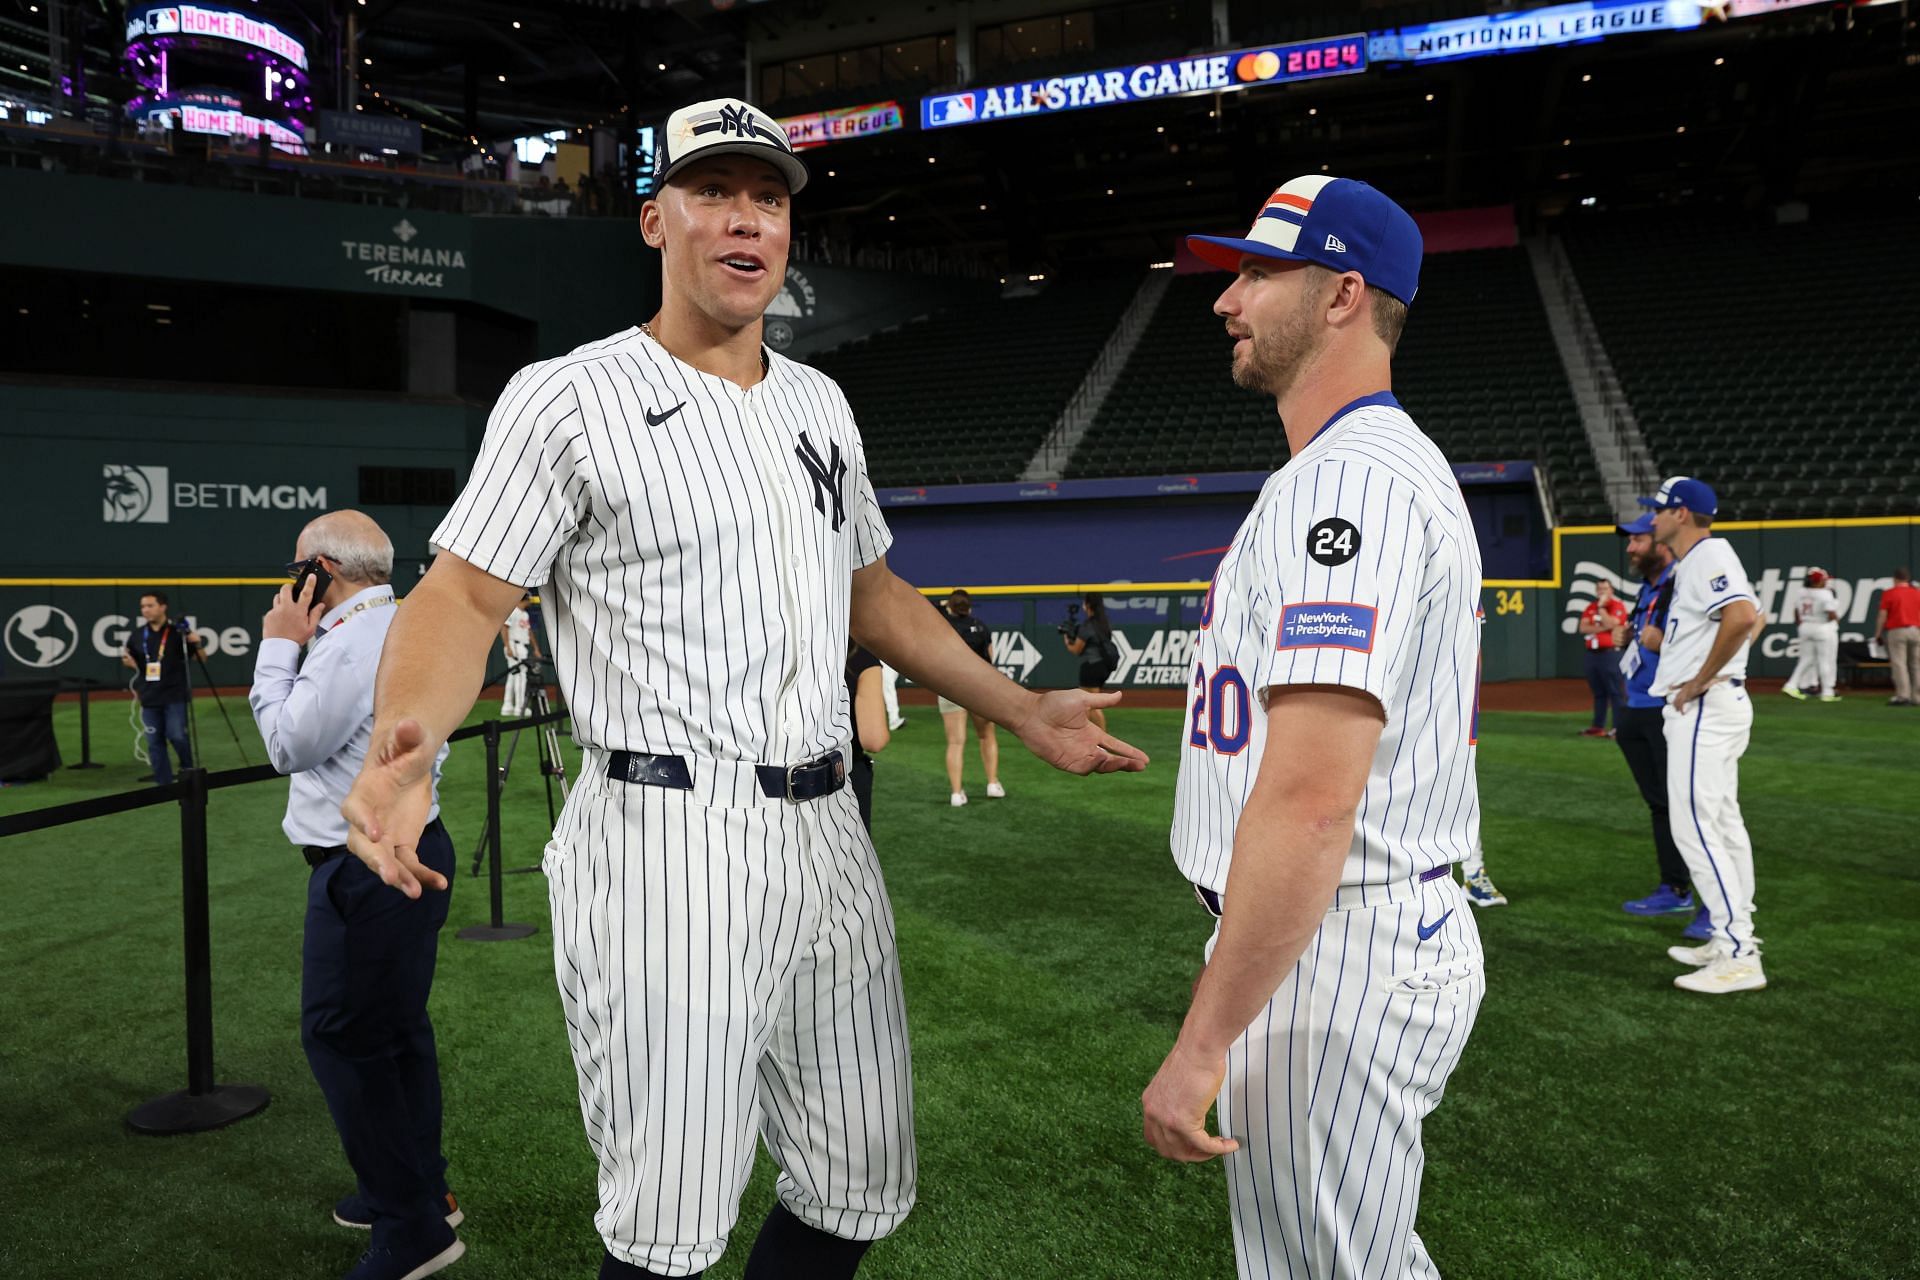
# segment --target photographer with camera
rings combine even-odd
[[[946,736],[946,764],[950,785],[950,804],[955,808],[969,803],[962,782],[962,765],[967,723],[971,718],[987,780],[986,794],[990,798],[1004,798],[1006,793],[998,778],[997,726],[984,716],[969,711],[941,695],[938,700]],[[984,662],[991,663],[991,630],[973,614],[970,594],[956,587],[943,606],[947,619],[968,648]]]
[[[171,743],[182,769],[194,767],[189,732],[191,689],[186,661],[189,648],[196,658],[205,658],[204,646],[184,621],[170,620],[168,596],[152,589],[141,595],[139,607],[145,625],[128,635],[121,657],[122,665],[142,674],[137,686],[154,783],[161,787],[173,782],[173,770],[166,746]]]
[[[1103,599],[1099,594],[1090,593],[1084,597],[1085,617],[1081,617],[1081,604],[1069,604],[1067,620],[1056,626],[1069,652],[1082,659],[1078,687],[1089,692],[1100,692],[1118,665],[1120,656]],[[1094,710],[1089,715],[1100,728],[1105,729],[1104,711]]]

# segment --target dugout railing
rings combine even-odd
[[[217,1129],[261,1112],[272,1099],[269,1090],[258,1084],[220,1084],[215,1077],[212,1003],[208,837],[209,798],[214,791],[286,777],[268,765],[211,772],[199,767],[182,770],[175,782],[0,816],[0,839],[168,804],[180,806],[181,893],[184,946],[187,1087],[142,1102],[127,1114],[126,1123],[134,1132],[163,1136]],[[505,732],[540,728],[568,719],[565,709],[511,721],[492,719],[455,731],[448,742],[479,739],[485,743],[490,923],[460,931],[459,938],[474,941],[502,941],[532,935],[536,926],[505,922],[500,807],[505,776],[500,766],[500,745]]]

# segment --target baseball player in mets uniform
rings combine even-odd
[[[1805,583],[1795,600],[1794,611],[1797,623],[1799,651],[1794,672],[1781,691],[1795,700],[1806,700],[1806,687],[1817,681],[1820,702],[1830,703],[1842,700],[1835,691],[1839,637],[1838,624],[1840,608],[1837,596],[1829,584],[1830,576],[1822,567],[1807,569]]]
[[[895,1230],[915,1201],[916,1166],[907,1035],[894,929],[879,866],[844,778],[852,731],[843,676],[849,634],[920,683],[1008,728],[1046,761],[1076,773],[1142,769],[1146,757],[1088,723],[1113,695],[1026,692],[972,654],[931,605],[885,565],[890,536],[868,479],[859,432],[835,382],[762,346],[762,316],[785,280],[793,200],[808,176],[781,128],[748,103],[722,98],[673,112],[658,153],[659,194],[642,208],[641,234],[662,255],[663,305],[648,323],[519,372],[496,405],[466,489],[432,539],[442,552],[400,610],[382,658],[369,760],[346,804],[354,851],[403,892],[444,884],[414,858],[432,752],[471,707],[493,636],[527,584],[548,583],[557,671],[586,760],[546,852],[558,979],[588,1139],[598,1159],[602,1277],[697,1276],[723,1253],[759,1136],[780,1168],[778,1199],[745,1266],[746,1277],[850,1277],[870,1242]]]
[[[1657,646],[1660,664],[1649,693],[1666,699],[1664,714],[1670,818],[1674,838],[1688,866],[1697,901],[1707,910],[1712,928],[1707,941],[1697,946],[1669,948],[1671,958],[1696,970],[1676,977],[1676,987],[1714,995],[1762,988],[1767,985],[1753,928],[1754,888],[1753,849],[1738,802],[1738,763],[1749,743],[1754,708],[1745,685],[1747,651],[1763,619],[1749,578],[1731,544],[1709,533],[1718,499],[1709,485],[1688,477],[1671,477],[1643,505],[1653,508],[1653,537],[1673,552],[1672,595],[1664,634],[1641,637]]]
[[[1291,180],[1270,197],[1245,239],[1189,237],[1196,254],[1238,274],[1214,307],[1232,338],[1234,380],[1276,398],[1292,459],[1267,482],[1222,563],[1203,605],[1172,832],[1175,861],[1218,922],[1178,1040],[1142,1097],[1146,1138],[1165,1157],[1193,1161],[1223,1154],[1240,1277],[1426,1277],[1438,1274],[1415,1228],[1423,1163],[1422,1122],[1440,1100],[1474,1023],[1486,982],[1475,916],[1451,870],[1476,849],[1479,821],[1474,757],[1481,566],[1474,529],[1447,460],[1391,395],[1391,354],[1417,288],[1423,241],[1411,218],[1385,195],[1361,182],[1318,175]],[[1217,1099],[1219,1137],[1204,1124]]]

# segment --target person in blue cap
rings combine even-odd
[[[1765,619],[1750,581],[1732,545],[1710,533],[1718,499],[1708,484],[1679,475],[1664,482],[1654,497],[1639,500],[1653,511],[1652,537],[1674,554],[1671,600],[1664,630],[1641,641],[1659,651],[1660,663],[1648,693],[1666,698],[1663,723],[1668,752],[1667,783],[1673,833],[1689,869],[1695,893],[1710,915],[1709,939],[1695,947],[1670,947],[1670,958],[1695,970],[1674,978],[1676,987],[1710,995],[1765,988],[1766,980],[1753,927],[1754,879],[1752,844],[1738,803],[1738,763],[1750,741],[1754,708],[1745,686],[1747,652]]]
[[[1472,521],[1447,459],[1391,393],[1392,354],[1418,288],[1423,243],[1412,217],[1365,182],[1314,175],[1290,180],[1265,200],[1245,238],[1190,236],[1193,252],[1235,275],[1213,308],[1226,325],[1234,381],[1273,400],[1292,458],[1266,485],[1223,559],[1201,609],[1170,837],[1177,865],[1218,925],[1177,1040],[1142,1097],[1144,1138],[1165,1157],[1189,1162],[1223,1157],[1240,1276],[1435,1276],[1416,1225],[1423,1161],[1422,1127],[1461,1058],[1486,987],[1476,915],[1453,870],[1478,847],[1480,828],[1476,762],[1481,561]],[[1219,1135],[1207,1132],[1207,1112],[1217,1101]]]
[[[1654,645],[1665,626],[1670,601],[1673,560],[1671,550],[1652,539],[1652,513],[1646,513],[1616,529],[1627,538],[1626,551],[1636,574],[1643,580],[1629,617],[1628,643],[1619,661],[1625,680],[1625,699],[1616,710],[1616,740],[1650,813],[1661,882],[1650,895],[1623,903],[1624,912],[1641,917],[1698,913],[1684,936],[1704,943],[1710,923],[1703,907],[1698,907],[1691,889],[1691,875],[1672,834],[1667,786],[1667,749],[1664,725],[1665,699],[1648,691],[1659,668],[1659,653],[1641,642],[1643,632]]]

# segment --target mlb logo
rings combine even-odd
[[[976,95],[970,92],[932,100],[930,123],[935,126],[968,123],[976,118]]]
[[[154,9],[148,18],[148,30],[154,34],[177,33],[180,29],[180,10],[174,7]]]

